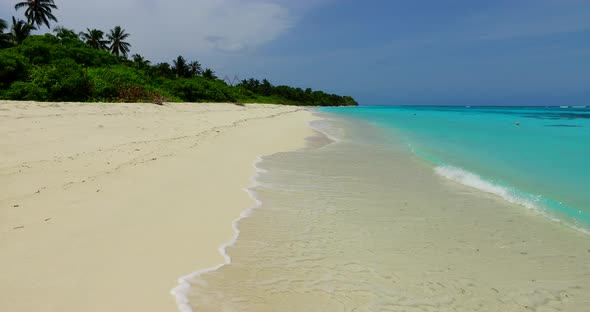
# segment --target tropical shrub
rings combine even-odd
[[[72,38],[68,37],[60,39],[50,34],[46,34],[42,36],[32,36],[28,38],[20,45],[15,48],[20,54],[29,59],[30,63],[38,65],[47,64],[57,60],[68,58],[83,66],[102,66],[116,64],[118,61],[117,57],[105,51],[93,49],[82,41],[76,38]]]
[[[38,88],[46,90],[48,98],[43,100],[60,101],[86,101],[89,97],[91,89],[91,83],[83,68],[71,59],[56,60],[47,66],[38,67],[31,71],[31,83],[38,86]]]
[[[12,84],[9,89],[4,91],[1,96],[6,99],[13,100],[38,101],[47,101],[51,100],[47,90],[43,88],[35,83],[31,82],[17,81]]]
[[[121,99],[122,93],[126,92],[125,89],[133,88],[136,90],[140,89],[145,90],[148,84],[148,80],[144,73],[133,68],[121,65],[114,65],[106,67],[89,68],[87,73],[93,87],[92,89],[91,98],[95,100],[106,101],[117,101]]]
[[[19,80],[25,80],[28,76],[28,72],[30,65],[27,59],[16,51],[12,49],[4,49],[0,51],[0,89],[7,88],[13,82]]]
[[[237,100],[237,96],[233,90],[224,83],[220,81],[214,81],[200,77],[193,78],[182,78],[173,80],[169,80],[164,84],[164,88],[169,91],[173,95],[184,101],[193,102],[232,102]]]

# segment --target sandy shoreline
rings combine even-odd
[[[3,189],[0,200],[0,306],[6,311],[177,311],[177,306],[169,291],[177,285],[178,278],[191,272],[225,262],[217,248],[235,235],[230,223],[255,202],[243,190],[250,185],[257,156],[300,148],[313,132],[305,123],[313,118],[310,112],[294,107],[266,105],[250,105],[243,107],[227,104],[171,104],[163,107],[150,104],[102,104],[0,102],[0,183]]]
[[[253,190],[263,203],[251,217],[240,221],[241,236],[229,251],[233,264],[195,279],[189,296],[192,306],[199,311],[510,311],[588,311],[590,282],[588,236],[566,226],[558,224],[530,209],[507,202],[499,196],[457,183],[435,173],[430,164],[416,157],[392,134],[359,119],[339,119],[319,113],[321,120],[317,129],[333,134],[339,141],[319,147],[265,157],[260,167],[266,170],[258,179],[261,185]]]

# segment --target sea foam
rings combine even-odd
[[[449,166],[440,166],[435,168],[435,172],[439,175],[456,182],[489,193],[499,196],[509,202],[515,204],[528,208],[538,210],[540,209],[539,204],[540,198],[536,198],[532,196],[527,196],[523,194],[518,194],[518,192],[508,187],[500,185],[484,179],[480,176],[476,174],[457,167]]]
[[[215,266],[201,270],[193,272],[178,279],[178,285],[171,290],[171,294],[175,297],[178,307],[181,312],[194,312],[189,303],[188,297],[191,287],[191,281],[206,273],[216,271],[232,262],[231,258],[227,252],[227,248],[235,244],[240,234],[240,231],[238,225],[241,220],[250,216],[255,209],[261,206],[261,202],[257,197],[254,190],[259,185],[258,178],[260,174],[266,172],[266,170],[259,168],[258,164],[264,160],[259,155],[253,165],[256,170],[256,174],[251,179],[251,186],[245,190],[251,198],[255,200],[255,204],[242,212],[239,217],[232,222],[232,227],[234,231],[234,235],[230,241],[220,246],[219,252],[224,258],[224,262]]]
[[[258,166],[263,160],[262,156],[258,156],[253,165],[256,170],[255,174],[251,179],[250,187],[245,190],[254,201],[255,199],[255,204],[241,213],[239,217],[232,222],[232,227],[234,231],[234,235],[231,240],[219,247],[219,252],[224,258],[224,262],[212,267],[190,273],[178,279],[178,285],[171,290],[171,294],[175,297],[178,307],[181,312],[193,312],[189,302],[188,297],[191,287],[191,281],[196,279],[200,276],[209,272],[214,272],[227,265],[231,264],[232,260],[227,252],[227,248],[235,244],[240,234],[238,225],[241,220],[250,216],[254,210],[260,207],[262,203],[256,195],[254,189],[262,185],[258,180],[260,174],[268,172]],[[308,123],[308,126],[323,134],[329,139],[335,142],[341,140],[331,135],[330,130],[335,131],[335,128],[329,128],[326,123],[322,123],[322,120],[315,120]]]
[[[521,192],[509,187],[498,184],[487,180],[476,174],[457,167],[449,166],[448,165],[435,167],[436,174],[453,181],[479,190],[488,193],[498,196],[511,203],[528,208],[548,218],[553,221],[566,226],[586,235],[590,235],[590,231],[587,230],[585,226],[581,225],[575,220],[570,220],[570,222],[566,222],[545,207],[553,202],[541,196],[536,196]],[[569,208],[563,205],[559,202],[560,207],[559,211],[571,217],[588,218],[582,211]]]
[[[342,142],[346,135],[344,128],[340,127],[334,127],[332,121],[328,117],[322,116],[322,119],[319,119],[311,121],[308,124],[309,127],[323,135],[331,141],[336,142]]]

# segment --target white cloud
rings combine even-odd
[[[275,39],[286,32],[293,26],[294,18],[291,12],[284,4],[270,0],[108,0],[99,1],[55,0],[59,8],[55,13],[59,20],[59,24],[80,31],[90,28],[97,28],[105,31],[119,25],[131,34],[129,41],[132,45],[132,53],[139,53],[155,61],[169,60],[180,54],[193,58],[209,55],[220,51],[234,53],[258,47]]]

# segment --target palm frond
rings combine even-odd
[[[52,9],[58,9],[53,0],[28,0],[26,1],[20,2],[15,5],[15,9],[18,10],[22,8],[26,8],[24,15],[27,19],[29,23],[34,23],[38,26],[46,25],[49,29],[50,20],[57,22],[57,18],[52,14]]]
[[[27,7],[29,6],[29,2],[28,1],[24,1],[24,2],[17,3],[15,6],[15,10],[21,9],[22,8]]]

